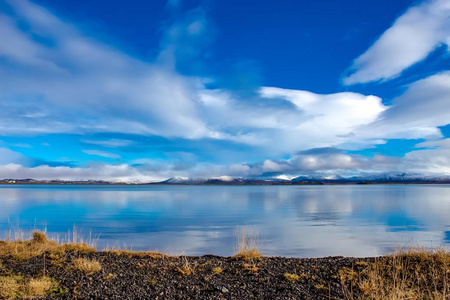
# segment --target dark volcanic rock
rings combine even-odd
[[[59,282],[60,289],[54,291],[47,296],[48,299],[342,299],[344,290],[339,280],[339,270],[345,267],[352,268],[356,261],[365,259],[333,257],[314,259],[271,257],[265,257],[252,261],[243,261],[230,257],[222,257],[210,255],[199,257],[179,257],[143,255],[111,252],[75,253],[70,252],[56,258],[49,253],[27,260],[16,260],[7,257],[0,258],[1,266],[0,275],[17,274],[33,277],[44,275],[54,278]],[[99,261],[103,269],[95,273],[88,273],[75,269],[72,262],[81,257]],[[285,273],[299,275],[299,279],[291,281],[285,278]]]

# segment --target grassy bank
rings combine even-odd
[[[450,299],[450,252],[443,250],[413,249],[375,258],[355,258],[333,257],[314,259],[267,257],[261,255],[253,242],[244,235],[240,237],[236,254],[232,257],[206,256],[199,257],[171,256],[155,252],[135,252],[119,250],[97,251],[90,245],[74,240],[69,243],[61,243],[48,239],[44,233],[35,230],[29,240],[13,239],[0,241],[0,299],[28,298],[71,299],[77,298],[122,299],[150,298],[155,299],[203,299],[218,298],[235,299],[268,298],[289,299],[298,298],[321,299]]]
[[[450,299],[450,252],[442,249],[433,250],[427,249],[411,249],[404,251],[399,251],[392,254],[377,258],[370,262],[364,261],[357,262],[353,268],[344,268],[339,271],[341,281],[344,288],[344,295],[346,299],[355,299],[359,298],[372,299]]]

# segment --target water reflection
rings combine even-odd
[[[181,253],[196,255],[211,253],[230,256],[234,250],[236,228],[245,226],[259,233],[260,252],[269,255],[312,257],[334,255],[357,256],[373,256],[382,254],[404,245],[442,246],[450,244],[450,185],[368,185],[334,186],[9,186],[0,186],[0,232],[4,232],[14,226],[19,226],[23,229],[46,227],[49,232],[63,235],[75,225],[86,235],[99,236],[97,247],[125,247],[137,250],[156,250],[172,253]]]

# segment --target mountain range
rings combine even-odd
[[[289,179],[276,177],[266,178],[245,178],[225,176],[209,178],[198,178],[176,177],[159,182],[156,184],[191,185],[201,185],[205,184],[218,185],[283,185],[306,184],[359,184],[404,183],[440,183],[450,183],[450,175],[433,176],[429,176],[417,174],[397,173],[383,173],[383,174],[360,176],[345,177],[337,175],[328,175],[324,176],[320,175],[312,175],[300,176]]]
[[[206,178],[175,177],[157,182],[118,182],[91,180],[79,181],[51,180],[17,179],[6,179],[0,180],[0,184],[90,184],[94,185],[105,184],[151,184],[180,185],[291,185],[314,184],[408,184],[450,184],[450,175],[426,175],[402,173],[385,173],[373,175],[345,177],[338,175],[310,175],[300,176],[289,179],[285,176],[248,178],[225,176]]]

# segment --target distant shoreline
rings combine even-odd
[[[301,186],[305,185],[309,186],[314,185],[438,185],[449,185],[450,181],[446,182],[420,181],[396,182],[392,181],[393,182],[306,182],[284,183],[273,182],[261,183],[137,183],[115,182],[49,182],[45,181],[25,182],[10,182],[0,181],[0,185],[80,185],[78,186],[89,185],[97,186],[101,185],[120,186]]]

